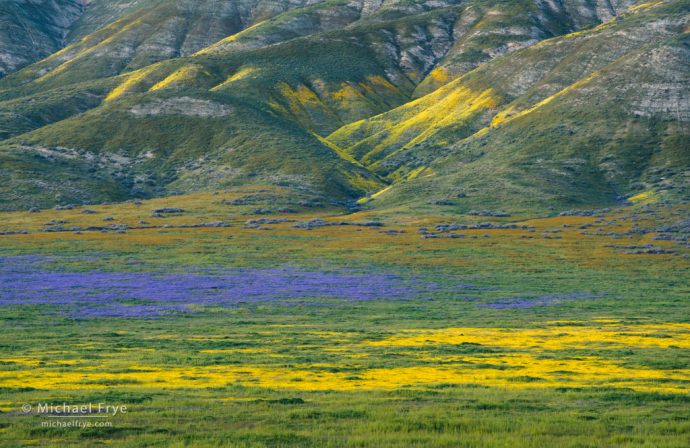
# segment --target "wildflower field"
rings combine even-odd
[[[0,232],[0,446],[475,447],[687,447],[690,440],[690,288],[689,207],[646,203],[605,210],[557,213],[547,216],[418,216],[402,213],[379,214],[300,209],[267,215],[238,199],[268,193],[260,190],[197,194],[121,204],[1,214]],[[73,406],[102,403],[127,407],[127,412],[72,415],[38,409],[44,403]],[[66,428],[61,422],[76,419],[90,424]]]

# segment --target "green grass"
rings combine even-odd
[[[107,443],[119,446],[394,447],[413,446],[456,447],[551,446],[682,447],[688,438],[686,376],[690,368],[686,330],[673,329],[669,323],[688,324],[687,247],[654,239],[656,227],[687,219],[687,207],[643,206],[614,209],[601,217],[503,218],[492,221],[534,225],[536,232],[517,229],[465,230],[466,239],[421,239],[416,229],[449,220],[437,216],[386,218],[386,227],[406,230],[396,235],[380,234],[381,229],[338,226],[309,230],[294,229],[290,223],[270,225],[271,231],[243,228],[257,204],[227,206],[227,201],[265,193],[230,191],[93,207],[93,215],[80,210],[4,213],[0,231],[27,230],[27,235],[0,235],[0,256],[39,254],[56,257],[54,266],[76,271],[177,271],[200,267],[263,267],[287,264],[318,270],[343,268],[372,272],[407,272],[445,284],[453,278],[485,289],[433,295],[433,300],[349,302],[336,299],[305,299],[293,307],[275,303],[247,304],[155,319],[102,318],[75,320],[61,316],[60,310],[28,305],[1,309],[2,397],[0,404],[0,442],[5,446],[90,446]],[[47,417],[21,414],[20,405],[44,403],[104,403],[128,406],[129,412],[106,419],[112,426],[80,429],[41,427]],[[469,375],[485,372],[506,379],[502,387],[481,381],[427,381],[399,387],[346,390],[338,384],[366,384],[368,374],[384,368],[396,373],[381,378],[386,381],[404,380],[403,369],[457,369]],[[580,338],[584,346],[565,344],[541,348],[518,340],[533,331],[548,331],[554,341],[580,331],[608,331],[601,319],[608,319],[621,329],[612,333],[615,343],[590,336]],[[47,221],[62,220],[68,228],[103,224],[104,215],[135,227],[140,218],[169,228],[140,229],[121,234],[94,231],[51,233],[42,231]],[[482,306],[502,298],[566,294],[585,291],[600,298],[562,301],[553,305],[519,309],[495,309]],[[251,370],[258,367],[285,372],[292,379],[262,386],[266,379],[251,373],[207,383],[213,369]],[[461,343],[432,342],[448,328],[463,328],[465,336],[495,328],[514,336]],[[627,370],[599,380],[585,380],[574,368],[592,358]],[[331,220],[361,221],[378,217],[370,214],[342,215],[336,209],[325,215],[306,209],[284,216],[302,221],[318,216]],[[626,254],[610,245],[640,245],[649,243],[679,252],[675,255]],[[568,366],[527,373],[510,357],[532,355],[534,363],[567,362]],[[411,335],[426,331],[428,343],[420,345],[375,345],[390,338]],[[313,373],[339,379],[330,390],[313,390]],[[211,230],[179,226],[224,219],[233,226]],[[149,218],[152,209],[180,206],[186,212],[162,218]],[[80,373],[74,386],[65,387],[42,380]],[[635,225],[653,232],[623,239],[615,237]],[[184,369],[183,386],[168,382],[164,372]],[[656,380],[632,379],[624,386],[625,376],[648,370],[655,372]],[[144,376],[146,369],[161,369],[159,386]],[[539,236],[558,227],[560,239],[544,239]],[[481,222],[491,218],[459,216],[461,223]],[[643,341],[625,339],[644,326]],[[590,235],[582,234],[582,224],[591,224]],[[14,375],[27,379],[20,384],[11,383]]]

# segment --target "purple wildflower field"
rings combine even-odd
[[[458,292],[478,289],[466,284],[454,283],[442,287],[439,282],[423,280],[414,276],[376,271],[361,273],[345,270],[317,271],[288,266],[272,268],[213,268],[181,273],[140,272],[68,271],[69,262],[38,256],[0,257],[0,307],[11,307],[19,305],[48,306],[55,307],[59,313],[78,318],[99,317],[133,317],[152,318],[171,313],[190,312],[206,307],[231,307],[241,303],[272,302],[286,306],[299,304],[320,305],[317,299],[337,299],[351,301],[427,299],[433,294]]]
[[[547,295],[535,297],[519,297],[498,299],[490,303],[483,304],[479,304],[480,307],[499,309],[524,309],[536,307],[553,306],[565,301],[574,300],[581,300],[598,299],[602,297],[601,295],[595,295],[588,293],[577,293],[558,295]]]

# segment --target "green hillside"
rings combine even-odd
[[[10,209],[155,196],[241,185],[279,185],[322,203],[347,203],[381,191],[367,205],[388,208],[405,204],[451,211],[472,207],[531,208],[612,203],[648,190],[666,198],[682,197],[687,164],[687,2],[671,0],[632,8],[625,2],[586,2],[572,0],[557,4],[527,1],[406,1],[379,3],[367,0],[277,3],[269,0],[230,2],[219,8],[214,1],[153,0],[144,2],[90,2],[68,28],[63,49],[0,80],[0,168],[6,181],[0,188],[0,209]],[[664,62],[647,67],[651,58]]]
[[[474,208],[558,208],[619,203],[642,192],[669,199],[687,198],[690,151],[688,144],[689,90],[688,3],[679,1],[640,6],[594,29],[548,40],[488,63],[431,94],[382,115],[348,125],[328,137],[364,165],[397,184],[373,198],[372,206],[397,206],[406,202],[421,207],[442,204],[441,210],[468,210]]]

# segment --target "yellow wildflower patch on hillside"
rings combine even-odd
[[[371,159],[381,152],[401,141],[408,141],[405,145],[390,155],[423,142],[435,134],[440,130],[452,125],[458,125],[470,120],[478,114],[486,110],[496,107],[499,101],[492,88],[479,92],[473,91],[463,86],[459,86],[447,91],[433,94],[416,101],[409,103],[410,114],[399,122],[384,123],[381,132],[386,132],[387,136],[371,151],[367,155],[364,159]]]
[[[150,91],[155,91],[171,87],[194,80],[199,74],[203,74],[207,76],[211,75],[201,66],[197,64],[190,64],[182,67],[151,87]]]
[[[646,191],[641,193],[640,193],[629,198],[628,197],[628,201],[634,204],[652,204],[658,202],[658,195],[653,191]]]
[[[220,90],[229,85],[237,81],[245,78],[249,76],[257,73],[256,69],[252,67],[243,67],[232,75],[227,78],[224,82],[212,88],[211,91],[215,91]]]
[[[130,92],[136,89],[136,87],[146,80],[150,74],[154,72],[159,67],[155,63],[154,65],[134,71],[126,75],[125,80],[108,94],[105,99],[106,102],[117,99]]]

